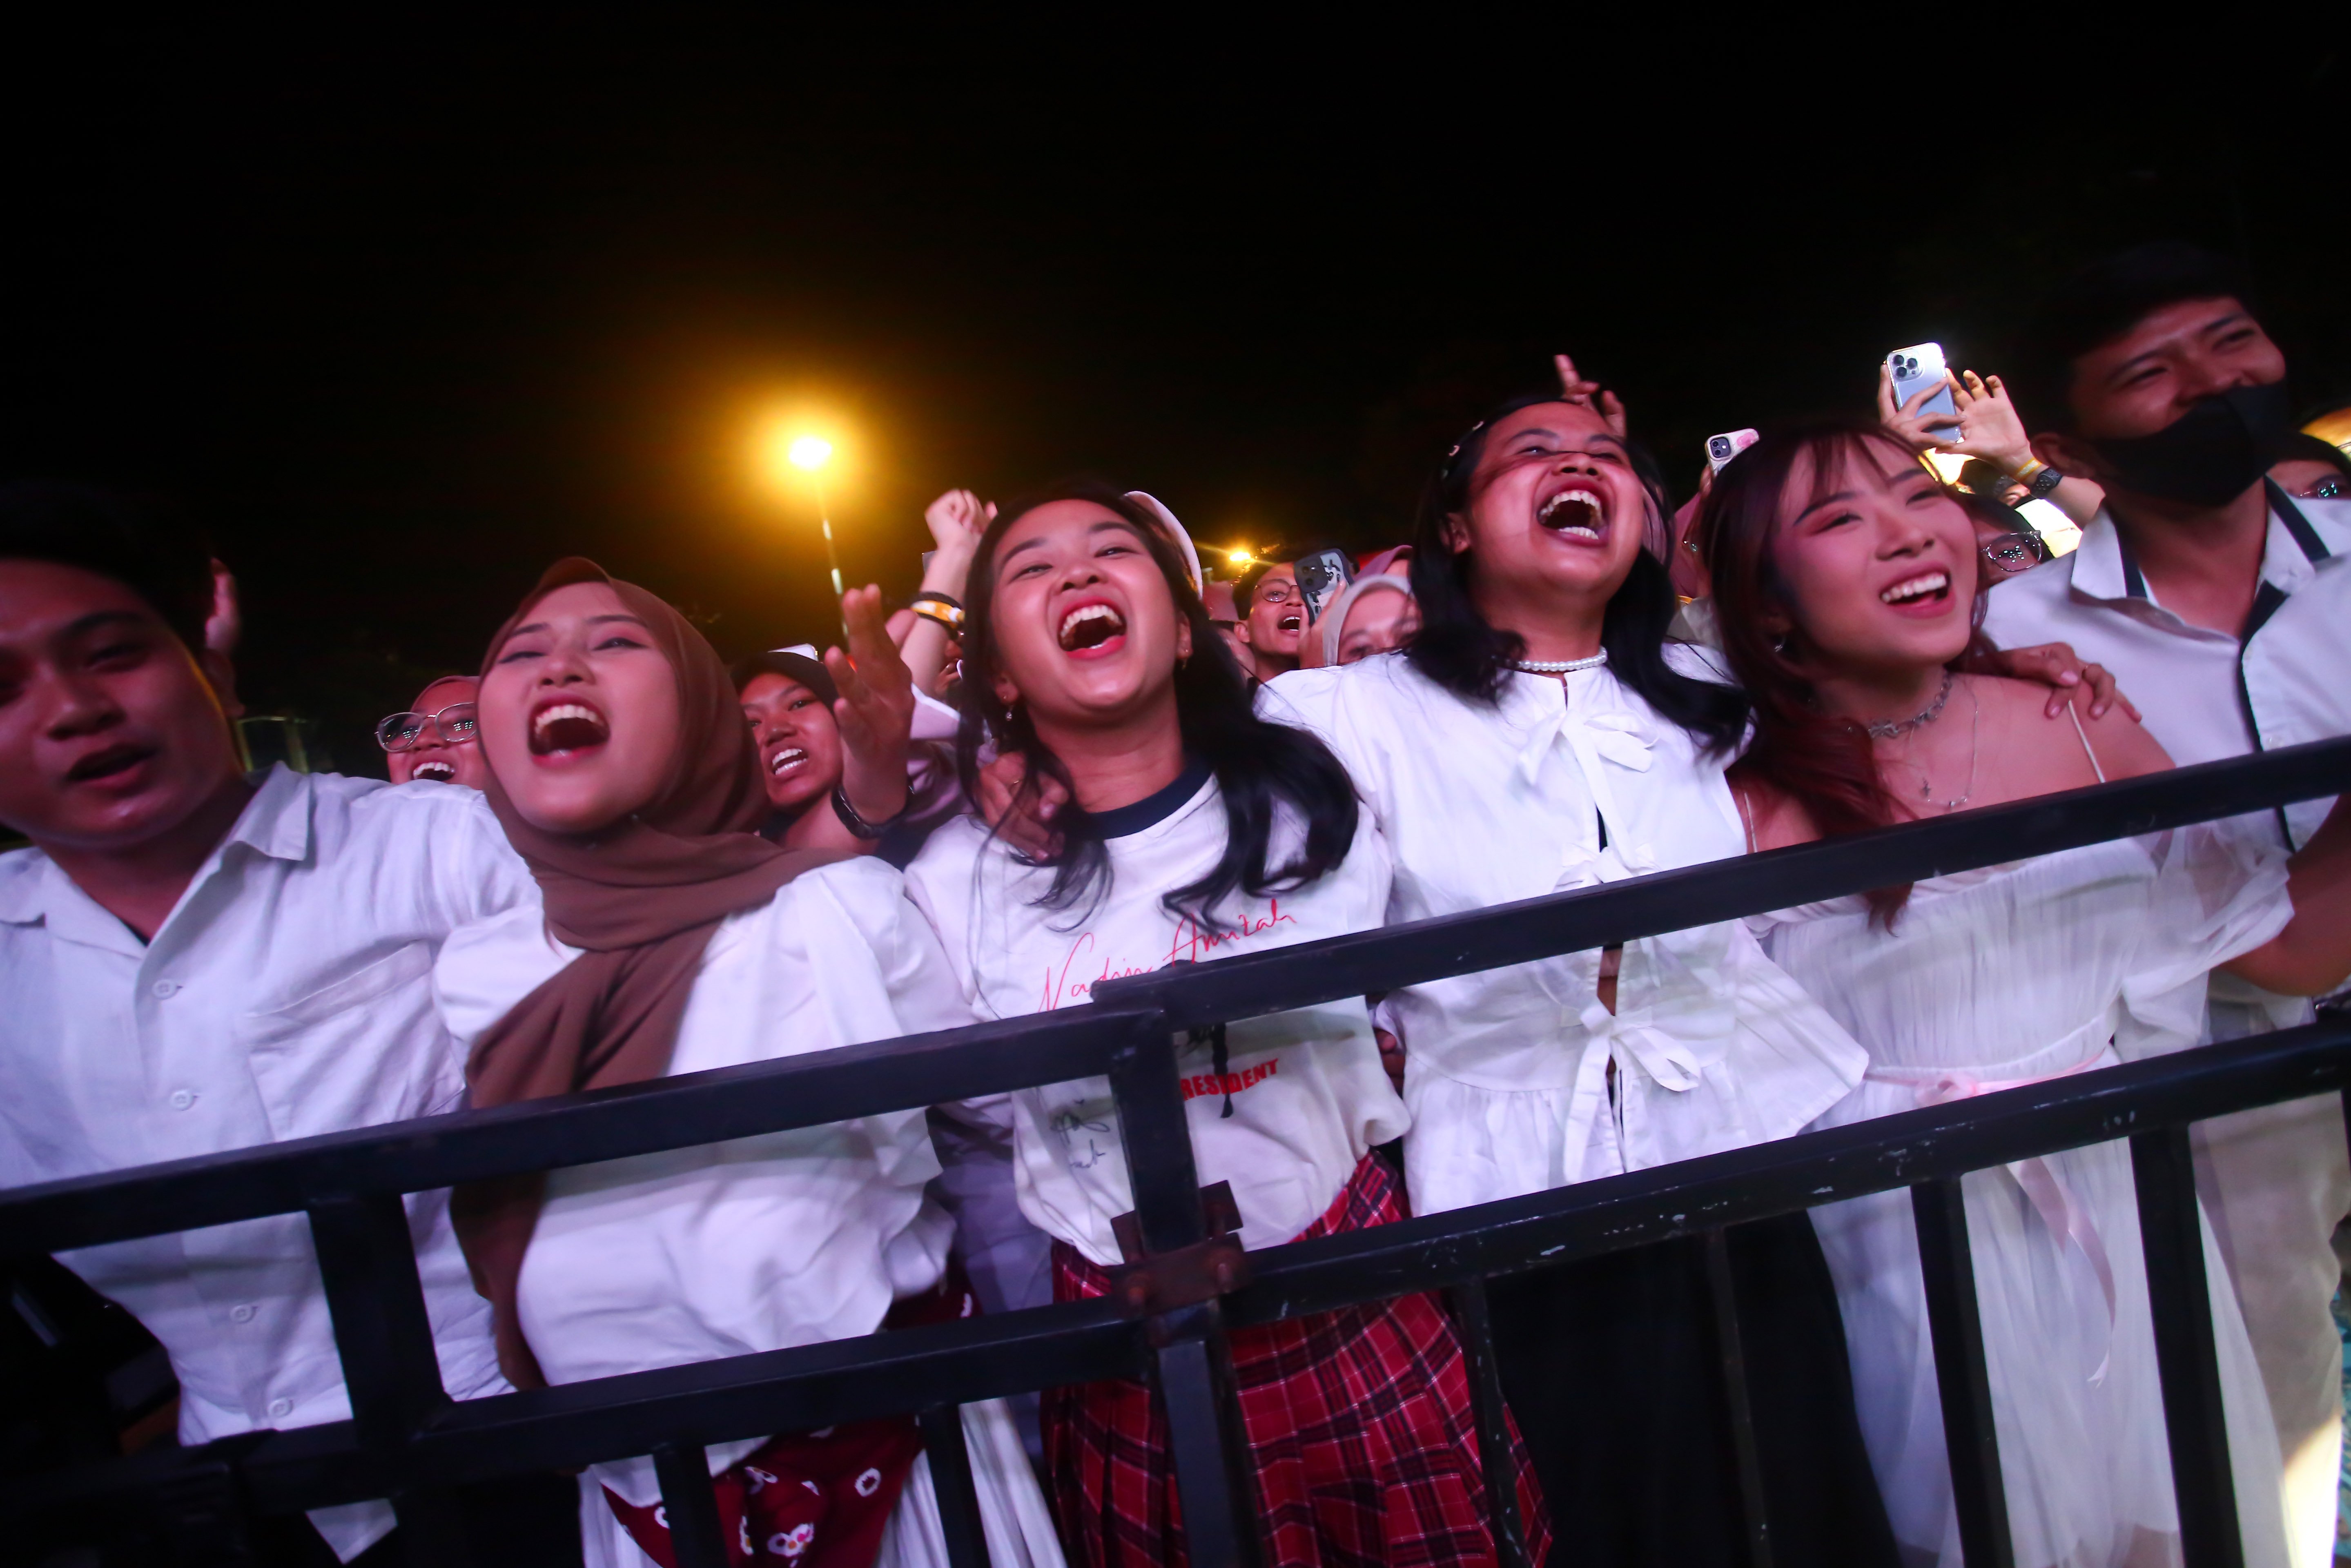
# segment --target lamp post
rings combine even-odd
[[[820,471],[830,461],[834,450],[831,443],[816,435],[801,435],[791,441],[786,454],[788,462],[809,475],[819,514],[826,550],[834,601],[837,610],[845,590]],[[841,623],[845,646],[848,633],[844,615]]]

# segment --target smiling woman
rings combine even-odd
[[[580,559],[559,563],[492,643],[480,704],[490,809],[530,870],[540,897],[451,935],[434,969],[442,1019],[467,1050],[467,1087],[483,1106],[819,1051],[969,1021],[934,938],[905,901],[897,873],[872,857],[780,850],[755,833],[770,807],[752,734],[716,653],[671,606]],[[940,1170],[921,1110],[470,1187],[458,1196],[458,1233],[494,1313],[501,1362],[520,1386],[561,1383],[866,1333],[971,1311],[946,1260],[952,1224],[926,1189]],[[768,1542],[772,1556],[943,1565],[946,1547],[915,1424],[902,1417],[712,1448],[728,1538]],[[965,1406],[964,1419],[991,1554],[998,1563],[1059,1568],[1050,1523],[1008,1416],[993,1403]],[[607,1568],[674,1560],[650,1459],[596,1466],[583,1475],[588,1562]]]
[[[1387,901],[1388,859],[1342,767],[1313,737],[1256,717],[1239,669],[1212,629],[1170,531],[1138,500],[1098,486],[1068,486],[1003,507],[980,544],[969,580],[961,761],[971,778],[987,743],[1024,761],[1023,790],[1048,778],[1069,790],[1055,852],[1037,860],[967,817],[941,829],[909,869],[909,892],[937,928],[968,998],[984,1016],[1007,1018],[1086,1001],[1101,979],[1333,936],[1379,923]],[[1230,1342],[1273,1568],[1329,1563],[1493,1564],[1465,1362],[1452,1322],[1432,1297],[1412,1298],[1234,1333]],[[1197,1032],[1183,1051],[1187,1118],[1202,1178],[1228,1190],[1243,1245],[1255,1249],[1404,1218],[1398,1183],[1372,1150],[1403,1133],[1403,1110],[1383,1071],[1364,1001],[1356,998]],[[1048,1462],[1067,1540],[1087,1563],[1164,1562],[1179,1530],[1164,1413],[1144,1384],[1120,1381],[1051,1391],[1043,1408]],[[1108,1080],[1098,1077],[1020,1092],[987,1109],[1011,1124],[1020,1208],[1054,1239],[1054,1294],[1064,1301],[1105,1294],[1112,1269],[1137,1260],[1122,1233],[1133,1205]],[[1548,1532],[1531,1469],[1515,1462],[1520,1507],[1540,1562]]]
[[[1424,622],[1403,655],[1283,675],[1265,688],[1260,706],[1320,733],[1345,762],[1397,865],[1385,918],[1414,921],[1687,866],[1739,852],[1738,812],[1723,775],[1744,728],[1746,701],[1691,649],[1665,642],[1676,603],[1661,558],[1667,511],[1651,469],[1603,406],[1547,393],[1507,402],[1454,444],[1426,491],[1412,572]],[[1720,925],[1390,992],[1379,1019],[1404,1049],[1406,1168],[1414,1213],[1433,1213],[1643,1169],[1790,1134],[1847,1094],[1865,1065],[1862,1051],[1734,925]],[[1713,1381],[1709,1260],[1695,1239],[1493,1284],[1499,1369],[1556,1517],[1580,1560],[1674,1568],[1746,1562],[1734,1442]],[[1799,1216],[1740,1227],[1724,1240],[1753,1383],[1753,1416],[1775,1555],[1812,1563],[1891,1568],[1895,1552],[1855,1422],[1834,1292],[1810,1226]]]
[[[2121,711],[2049,724],[2043,688],[1988,674],[1982,574],[1968,513],[1903,447],[1872,427],[1823,423],[1771,435],[1724,467],[1698,518],[1727,653],[1757,704],[1756,740],[1731,774],[1757,850],[2168,768],[2163,749]],[[2203,1039],[2208,972],[2223,967],[2273,991],[2324,990],[2351,967],[2351,904],[2343,894],[2351,819],[2328,821],[2293,863],[2241,823],[2206,824],[1775,914],[1757,921],[1769,952],[1847,1028],[1871,1058],[1863,1085],[1821,1119],[1835,1126],[1994,1088],[2018,1087]],[[2177,1560],[2179,1528],[2163,1452],[2155,1354],[2129,1159],[2118,1143],[2073,1150],[1969,1177],[1966,1202],[2016,1560],[2022,1565]],[[1862,1427],[1900,1541],[1920,1561],[1948,1551],[1957,1530],[1909,1203],[1883,1194],[1813,1211],[1844,1309]],[[2240,1307],[2209,1229],[2206,1261],[2246,1562],[2286,1562],[2276,1432]]]

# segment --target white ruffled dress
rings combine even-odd
[[[2110,843],[1918,883],[1890,934],[1875,926],[1857,896],[1755,918],[1768,953],[1826,1007],[1870,1053],[1865,1082],[1817,1124],[1830,1127],[2095,1068],[2198,1041],[2210,968],[2269,939],[2289,918],[2283,859],[2224,823]],[[2178,1563],[2178,1529],[2128,1146],[2117,1141],[1970,1175],[1964,1184],[1997,1432],[2017,1562],[2022,1568]],[[1961,1562],[1910,1201],[1900,1190],[1812,1210],[1840,1295],[1863,1433],[1906,1559],[1957,1568]],[[2247,1563],[2285,1564],[2277,1440],[2241,1317],[2208,1226],[2205,1254]]]

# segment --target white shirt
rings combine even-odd
[[[1221,794],[1213,778],[1174,801],[1171,815],[1107,841],[1110,882],[1099,904],[1059,911],[1040,904],[1053,873],[1022,862],[971,817],[942,827],[908,871],[909,893],[933,921],[970,1002],[984,1018],[1016,1017],[1089,1001],[1095,981],[1325,937],[1379,925],[1389,894],[1387,853],[1365,815],[1341,866],[1304,888],[1259,899],[1237,894],[1217,912],[1227,930],[1214,933],[1165,909],[1161,896],[1200,877],[1224,852],[1228,829]],[[1230,1182],[1242,1221],[1241,1244],[1253,1249],[1289,1241],[1326,1212],[1370,1147],[1402,1134],[1406,1116],[1382,1069],[1364,1003],[1354,998],[1230,1024],[1222,1078],[1206,1040],[1185,1047],[1181,1057],[1187,1116],[1201,1183]],[[1105,1267],[1123,1260],[1111,1221],[1134,1207],[1119,1123],[1107,1078],[1095,1077],[1019,1092],[998,1103],[1014,1124],[1019,1201],[1032,1223]],[[1270,863],[1279,866],[1303,837],[1292,813],[1278,812]]]
[[[940,1172],[921,1108],[554,1171],[517,1283],[519,1323],[549,1383],[559,1384],[868,1334],[898,1298],[936,1286],[953,1232],[951,1223],[924,1188]],[[898,873],[866,856],[802,873],[765,904],[722,921],[704,952],[667,1072],[674,1075],[750,1063],[971,1022],[931,930],[905,900]],[[549,936],[537,896],[450,937],[434,972],[434,987],[450,1030],[466,1045],[579,953]],[[649,1458],[596,1467],[598,1477],[632,1501],[649,1506],[660,1493]],[[765,1439],[712,1448],[714,1473]]]
[[[1701,926],[1626,945],[1614,1016],[1598,1004],[1596,951],[1461,976],[1390,993],[1380,1010],[1406,1049],[1407,1172],[1416,1214],[1461,1207],[1792,1134],[1848,1092],[1867,1063],[1862,1050],[1766,957],[1742,925]],[[1395,871],[1386,917],[1395,923],[1448,915],[1738,855],[1745,840],[1724,767],[1601,666],[1559,677],[1512,674],[1493,707],[1465,702],[1420,674],[1401,653],[1345,666],[1286,674],[1260,692],[1261,711],[1319,732],[1346,763],[1392,851]],[[1672,646],[1668,657],[1699,678],[1719,679],[1695,650]]]
[[[51,1181],[425,1116],[458,1108],[463,1063],[432,1008],[431,965],[446,933],[536,892],[480,796],[468,789],[298,774],[275,768],[149,944],[93,902],[37,850],[0,857],[0,1058],[8,1092],[0,1097],[0,1185]],[[297,1214],[80,1249],[61,1260],[133,1314],[164,1344],[182,1387],[179,1437],[191,1445],[262,1427],[286,1428],[347,1418],[350,1413],[306,1218]],[[408,1199],[418,1263],[446,1389],[458,1399],[500,1391],[486,1303],[474,1292],[439,1191]],[[314,1514],[337,1551],[349,1556],[390,1528],[390,1509],[380,1502]]]
[[[2065,641],[2084,658],[2105,665],[2141,712],[2147,729],[2179,765],[2196,764],[2351,733],[2351,500],[2290,499],[2292,516],[2272,506],[2254,632],[2249,639],[2189,624],[2155,600],[2111,517],[2103,510],[2088,526],[2076,550],[2006,582],[1990,598],[1984,630],[2003,648]],[[2332,799],[2304,801],[2284,810],[2294,847],[2308,840],[2331,808]]]

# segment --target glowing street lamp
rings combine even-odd
[[[788,463],[809,475],[814,492],[826,549],[833,592],[837,601],[845,591],[820,472],[831,458],[834,449],[831,443],[812,434],[795,437],[789,444],[785,454]]]
[[[764,462],[773,481],[780,483],[789,477],[788,468],[806,476],[813,495],[825,545],[831,588],[837,607],[845,589],[821,474],[836,455],[831,441],[811,433],[790,434],[772,427],[764,444]],[[843,638],[848,634],[843,622]]]

